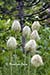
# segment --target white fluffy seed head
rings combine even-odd
[[[25,45],[25,50],[28,51],[35,52],[37,47],[36,41],[35,40],[32,40],[28,41]]]
[[[32,25],[32,31],[35,30],[39,30],[40,26],[41,26],[39,22],[40,21],[34,21],[34,23]]]
[[[38,40],[40,40],[40,37],[37,31],[38,30],[34,30],[31,34],[30,39],[33,39],[37,41]]]
[[[42,65],[43,65],[43,61],[41,56],[38,54],[34,55],[31,59],[31,63],[34,67],[38,67]]]
[[[17,43],[15,38],[14,37],[10,37],[7,42],[7,47],[10,49],[16,49]]]
[[[18,20],[14,20],[14,22],[12,24],[12,30],[17,31],[15,32],[20,32],[21,31],[21,27],[19,21]]]
[[[29,26],[25,26],[23,29],[23,36],[26,37],[30,37],[31,31],[30,27]]]

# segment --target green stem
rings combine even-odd
[[[34,71],[34,75],[37,75],[37,68],[35,68]]]
[[[24,64],[26,64],[26,50],[25,53]],[[25,75],[26,67],[26,65],[24,65],[24,73],[23,71],[24,75]]]
[[[12,51],[10,51],[9,54],[9,61],[10,71],[10,75],[12,75]]]
[[[28,75],[30,75],[30,52],[29,54],[29,58],[28,61],[29,59],[28,63],[29,61],[28,66]]]
[[[17,61],[18,61],[16,57],[16,50],[15,50],[15,69],[16,69],[18,75],[20,73],[18,71]],[[16,60],[17,60],[17,61]]]

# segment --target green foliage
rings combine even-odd
[[[9,15],[4,14],[4,17],[3,14],[0,14],[1,19],[3,16],[3,19],[5,18],[9,18],[10,16],[10,22],[8,24],[6,20],[1,20],[0,21],[0,75],[11,75],[11,66],[12,68],[12,75],[50,75],[50,28],[49,27],[45,27],[46,25],[45,21],[41,21],[41,25],[45,25],[43,28],[43,26],[40,28],[39,33],[40,37],[41,37],[40,41],[37,41],[38,46],[37,51],[39,52],[37,53],[41,55],[43,59],[44,65],[37,68],[35,72],[35,68],[30,64],[30,62],[32,55],[31,53],[23,54],[21,46],[21,44],[22,40],[21,42],[22,36],[21,35],[23,34],[19,33],[16,33],[11,30],[11,27],[13,20],[11,20],[12,19],[14,19],[13,15],[18,13],[18,11],[14,11],[12,14],[11,16],[11,14]],[[10,11],[11,9],[16,7],[18,4],[15,0],[0,0],[0,6],[5,9]],[[14,36],[16,39],[18,43],[18,45],[16,49],[17,50],[14,50],[10,52],[7,48],[6,44],[8,39],[10,36]],[[27,13],[28,14],[34,13],[38,11],[42,4],[42,1],[49,2],[49,0],[41,0],[41,1],[38,5],[34,5],[36,6],[31,8],[31,6],[28,10],[28,8],[23,9],[25,14]],[[34,21],[34,19],[36,15],[36,14],[32,16],[32,19],[31,21],[31,16],[29,21],[27,21],[28,16],[26,19],[25,17],[25,23],[23,24],[30,26],[31,28],[32,22],[33,19]],[[18,65],[13,66],[9,65],[9,63],[11,59],[11,54],[12,52],[12,56],[13,60],[12,58],[12,64],[17,63],[15,64],[20,64],[25,63],[29,65],[26,66],[21,66],[23,65],[16,66]],[[25,3],[26,5],[30,5],[26,2]],[[15,16],[17,19],[19,18]]]
[[[8,23],[4,20],[0,20],[0,69],[1,67],[0,71],[0,75],[3,75],[1,74],[6,75],[10,75],[11,71],[10,73],[11,69],[11,66],[9,64],[10,59],[9,54],[10,53],[6,46],[7,39],[11,36],[13,36],[17,39],[18,43],[19,44],[17,49],[16,50],[16,56],[15,54],[15,50],[12,51],[13,57],[12,55],[13,59],[12,61],[13,65],[15,62],[19,64],[24,63],[29,64],[26,66],[21,66],[23,65],[19,66],[12,66],[12,68],[13,72],[12,70],[13,75],[15,75],[13,74],[20,75],[18,74],[24,75],[28,74],[31,75],[35,74],[34,69],[34,67],[30,64],[30,60],[32,56],[32,55],[28,53],[27,55],[26,53],[26,55],[22,53],[21,42],[21,33],[18,33],[16,36],[16,32],[15,34],[11,29],[12,22],[11,21],[7,24],[5,23]],[[38,49],[37,49],[39,53],[42,57],[43,58],[44,66],[39,67],[36,72],[37,75],[50,75],[50,28],[48,27],[41,27],[40,31],[39,29],[39,34],[41,38],[40,41],[37,41],[38,45]],[[30,25],[31,27],[31,24],[27,24]],[[16,62],[15,60],[16,57]],[[19,71],[20,69],[20,73]]]

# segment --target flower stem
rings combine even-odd
[[[10,75],[12,75],[12,51],[10,51],[9,54],[9,61],[10,71]]]
[[[34,71],[34,75],[37,75],[37,68],[35,68]]]
[[[29,61],[28,66],[28,75],[30,75],[30,52],[28,58],[29,56],[28,61],[29,59],[28,63]]]

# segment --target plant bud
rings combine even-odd
[[[12,24],[12,30],[17,31],[15,32],[20,32],[21,31],[21,27],[19,21],[18,20],[14,20],[14,22]]]
[[[39,21],[34,21],[34,23],[32,25],[32,31],[35,30],[37,30],[38,31],[41,25],[40,25]]]
[[[15,38],[14,37],[10,37],[7,42],[7,47],[10,49],[16,49],[17,43]]]
[[[42,65],[43,65],[43,61],[41,56],[37,54],[35,55],[31,58],[31,63],[34,67],[38,67]]]
[[[40,40],[39,34],[38,34],[37,30],[34,30],[31,34],[30,39],[33,39],[37,41],[38,40]]]
[[[30,27],[29,26],[25,26],[23,29],[23,36],[26,37],[30,37],[31,31]]]
[[[28,51],[35,52],[36,50],[37,45],[35,40],[32,40],[28,41],[25,45],[25,50]]]

